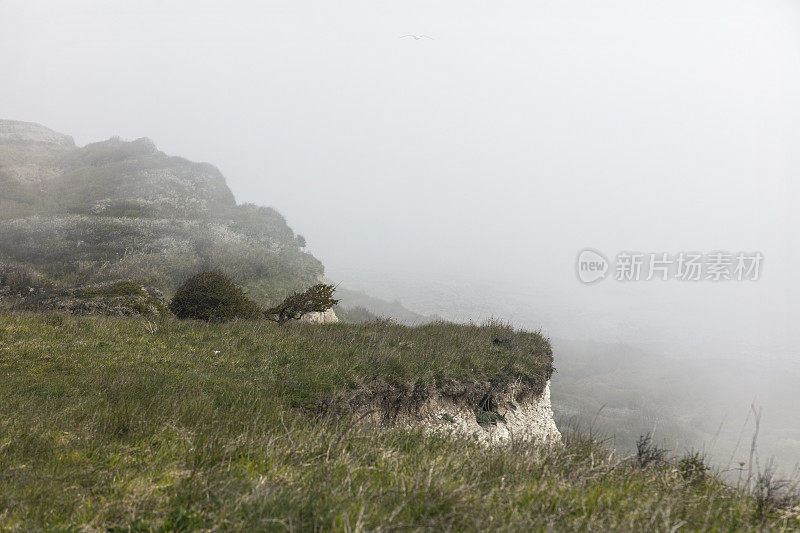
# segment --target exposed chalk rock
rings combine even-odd
[[[301,319],[301,321],[306,322],[318,324],[333,323],[338,323],[339,320],[335,313],[333,309],[329,309],[324,312],[315,312],[304,315]]]
[[[431,396],[414,409],[387,416],[379,404],[365,405],[358,409],[355,415],[366,422],[381,425],[390,420],[395,424],[473,438],[478,441],[487,444],[505,444],[518,441],[546,443],[561,442],[561,435],[554,421],[550,397],[550,385],[548,380],[540,396],[527,395],[521,400],[513,400],[519,395],[513,386],[507,392],[493,396],[490,405],[471,405],[440,395]]]

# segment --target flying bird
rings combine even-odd
[[[416,40],[426,39],[435,40],[431,37],[426,35],[421,35],[409,34],[399,37],[400,38],[405,38],[410,37]]]

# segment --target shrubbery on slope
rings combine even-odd
[[[197,319],[211,322],[238,319],[255,319],[261,314],[257,305],[251,301],[240,287],[228,277],[218,272],[212,271],[206,271],[197,274],[188,279],[176,292],[171,301],[169,307],[173,314],[182,319]]]

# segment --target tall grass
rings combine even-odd
[[[377,377],[402,384],[411,379],[488,379],[501,373],[550,372],[547,339],[494,324],[485,327],[438,324],[412,329],[381,322],[365,326],[292,324],[288,329],[262,323],[204,324],[13,314],[0,317],[0,530],[186,531],[191,530],[548,530],[736,530],[763,527],[789,530],[800,526],[796,517],[776,506],[761,505],[752,494],[724,485],[713,472],[694,477],[669,460],[641,466],[634,460],[620,460],[597,440],[566,432],[564,445],[544,448],[529,444],[497,447],[400,428],[368,429],[345,419],[310,417],[302,404]]]

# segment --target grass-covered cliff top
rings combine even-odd
[[[518,331],[502,324],[472,325],[437,323],[413,328],[385,321],[362,325],[341,324],[317,325],[299,322],[280,327],[264,320],[215,324],[169,319],[158,321],[55,315],[13,314],[0,316],[0,352],[13,359],[3,359],[4,371],[12,360],[18,362],[12,375],[33,371],[45,377],[54,364],[63,370],[49,376],[62,394],[87,393],[97,388],[91,375],[101,365],[105,371],[125,376],[124,383],[150,388],[153,394],[168,394],[189,387],[199,395],[226,385],[250,394],[266,395],[291,407],[308,408],[337,394],[363,388],[377,381],[392,387],[459,394],[459,384],[500,388],[519,381],[533,388],[544,385],[552,372],[552,354],[548,340],[538,333]]]
[[[591,439],[567,436],[565,445],[542,449],[530,444],[491,448],[466,439],[448,438],[399,427],[379,431],[350,424],[347,418],[315,416],[305,407],[321,399],[377,379],[400,386],[415,382],[437,385],[548,378],[552,361],[547,340],[535,333],[515,332],[503,327],[440,324],[411,328],[382,323],[361,326],[295,324],[282,328],[270,323],[203,324],[187,322],[23,314],[0,316],[0,530],[186,531],[191,530],[530,530],[534,529],[593,530],[736,530],[761,526],[798,526],[791,513],[760,504],[753,495],[724,486],[714,474],[694,473],[669,461],[644,467],[618,459]]]

